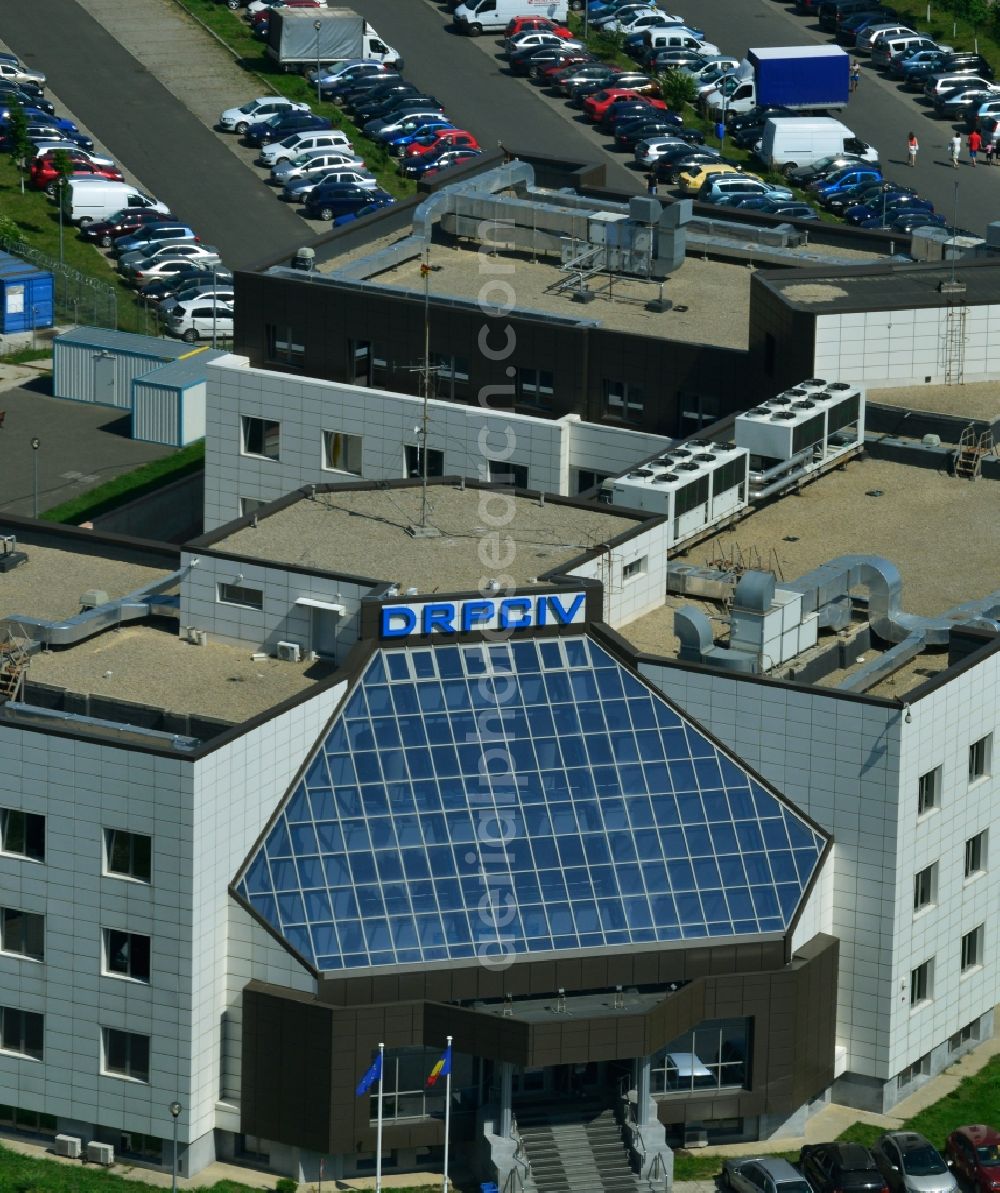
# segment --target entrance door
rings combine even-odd
[[[117,406],[116,397],[115,374],[115,361],[112,356],[100,354],[93,357],[94,366],[93,371],[93,401],[98,404]]]
[[[336,656],[337,642],[337,631],[339,623],[339,614],[332,610],[313,608],[311,622],[311,649],[317,654],[325,658],[332,659]]]

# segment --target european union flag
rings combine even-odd
[[[358,1085],[356,1091],[356,1096],[364,1096],[376,1082],[381,1079],[382,1071],[382,1054],[380,1052],[372,1063],[370,1067],[364,1075]]]

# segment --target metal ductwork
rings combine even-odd
[[[679,656],[681,660],[711,665],[726,671],[753,674],[758,672],[757,659],[745,651],[718,646],[714,642],[712,627],[708,617],[700,610],[692,606],[686,606],[674,612],[674,630],[680,642]]]

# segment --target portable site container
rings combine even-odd
[[[207,363],[223,353],[208,349],[159,368],[132,381],[132,406],[131,437],[136,440],[181,447],[204,437],[206,418]]]
[[[53,392],[56,397],[131,410],[133,381],[164,365],[205,351],[185,343],[161,338],[90,327],[77,327],[53,339]]]
[[[51,272],[42,270],[8,253],[0,253],[0,333],[7,334],[52,327],[54,322],[54,295],[53,278]]]

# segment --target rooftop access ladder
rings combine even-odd
[[[970,424],[962,430],[958,451],[955,460],[955,475],[960,478],[972,480],[981,475],[982,459],[993,452],[994,446],[992,431],[988,430],[981,432],[977,437],[975,425]]]
[[[8,630],[6,637],[0,644],[0,704],[9,701],[17,701],[22,693],[24,677],[27,671],[30,656],[27,641],[15,638],[12,631]]]

